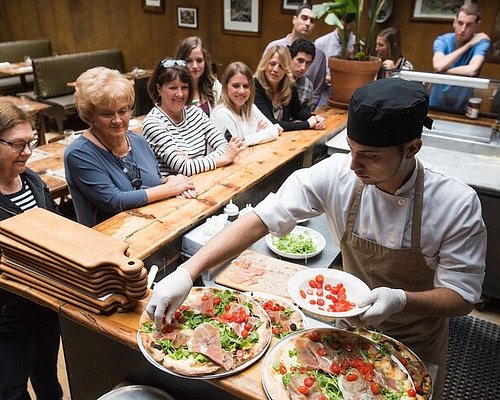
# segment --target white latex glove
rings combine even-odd
[[[189,293],[193,285],[191,277],[187,271],[180,265],[176,270],[155,284],[153,294],[146,308],[146,311],[155,324],[158,329],[161,329],[163,317],[165,316],[165,322],[170,323],[175,312],[182,303]]]
[[[372,304],[360,317],[360,319],[369,325],[376,326],[384,321],[393,314],[400,312],[405,308],[407,299],[404,291],[400,289],[393,289],[385,287],[379,287],[374,289],[363,299],[358,303],[358,307],[362,307]]]

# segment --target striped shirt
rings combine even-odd
[[[7,195],[6,196],[16,205],[24,212],[24,211],[38,207],[34,196],[30,188],[26,182],[22,181],[23,182],[23,186],[21,190],[15,193]]]
[[[154,106],[145,118],[143,124],[143,134],[155,154],[162,177],[172,174],[181,174],[189,176],[216,168],[216,156],[223,154],[227,147],[227,142],[223,135],[204,112],[196,106],[184,107],[182,123],[175,124],[158,106]],[[210,152],[211,148],[215,151]]]

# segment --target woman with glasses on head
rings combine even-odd
[[[215,125],[220,131],[233,137],[239,137],[244,140],[245,146],[250,146],[275,140],[283,130],[279,124],[274,124],[253,104],[255,93],[255,88],[252,73],[248,66],[241,62],[233,62],[225,70],[222,80],[223,82],[221,103],[214,108],[211,117]]]
[[[230,164],[236,157],[243,147],[242,139],[234,137],[228,142],[206,114],[198,107],[191,105],[193,94],[193,87],[191,75],[184,60],[176,60],[166,59],[161,61],[155,69],[148,83],[148,92],[155,105],[144,119],[143,126],[143,133],[156,156],[161,174],[165,176],[171,173],[180,173],[189,176]]]
[[[91,127],[67,147],[64,158],[66,177],[79,223],[89,226],[93,226],[122,211],[138,207],[181,194],[189,199],[197,196],[192,181],[184,175],[174,175],[161,177],[154,155],[143,137],[128,131],[134,99],[133,83],[124,77],[117,71],[102,67],[96,67],[85,72],[76,80],[75,104],[80,116]]]
[[[27,387],[29,377],[34,391],[38,399],[61,399],[63,393],[57,377],[57,363],[60,339],[58,313],[0,288],[0,399],[29,399]],[[47,187],[37,174],[25,166],[36,144],[29,117],[11,102],[0,99],[0,221],[37,207],[56,212],[55,205]]]
[[[268,49],[263,55],[254,74],[256,90],[254,103],[270,121],[278,124],[286,131],[310,129],[324,129],[324,118],[319,116],[312,115],[309,110],[301,105],[296,87],[294,85],[294,80],[291,69],[292,60],[289,51],[285,46],[277,45]]]
[[[193,96],[192,103],[200,108],[209,116],[213,108],[218,102],[221,96],[222,85],[216,78],[211,70],[211,58],[209,53],[203,44],[201,39],[195,36],[191,36],[180,41],[177,46],[176,51],[176,59],[182,60],[186,61],[187,65],[192,77],[193,90],[192,88]]]

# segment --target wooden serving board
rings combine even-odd
[[[249,250],[247,250],[225,267],[216,277],[215,283],[242,291],[259,291],[284,297],[290,299],[287,288],[289,279],[298,272],[307,267],[281,260]],[[252,267],[246,268],[242,268],[237,266],[242,259],[250,260]]]
[[[114,265],[126,274],[137,274],[143,266],[142,261],[128,258],[125,254],[128,248],[128,244],[51,212],[41,208],[36,208],[0,222],[0,232],[7,236],[28,246],[52,258],[82,266],[84,268],[91,271],[102,265]]]

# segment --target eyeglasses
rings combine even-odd
[[[13,151],[20,152],[24,150],[27,145],[31,151],[32,150],[36,147],[38,143],[38,139],[31,139],[33,140],[27,142],[25,141],[19,140],[11,142],[0,138],[0,142],[5,144],[9,146]]]
[[[126,156],[120,159],[123,169],[123,171],[127,176],[131,182],[132,185],[135,190],[141,189],[142,185],[141,172],[130,151]]]
[[[187,62],[183,60],[179,60],[165,59],[160,62],[161,66],[166,69],[168,68],[172,68],[176,66],[187,67]]]

